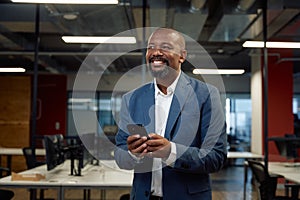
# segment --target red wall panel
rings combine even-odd
[[[66,134],[67,98],[67,77],[64,75],[39,75],[38,77],[37,112],[37,119],[36,134],[41,135]]]
[[[293,133],[293,115],[292,110],[293,88],[293,62],[290,61],[280,62],[280,58],[285,58],[292,57],[292,50],[286,49],[269,49],[268,52],[270,56],[268,58],[268,133],[269,137],[280,136],[280,137],[287,133]],[[270,159],[277,158],[279,154],[274,143],[275,142],[269,142],[269,155]]]

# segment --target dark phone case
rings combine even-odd
[[[143,127],[145,126],[134,124],[128,124],[127,127],[128,130],[131,135],[138,134],[142,137],[143,136],[149,137],[148,136],[148,134],[145,128]]]

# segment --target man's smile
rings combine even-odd
[[[155,67],[159,67],[168,65],[169,64],[167,59],[160,57],[153,57],[149,59],[149,64],[150,62],[151,66]]]

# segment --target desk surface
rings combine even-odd
[[[36,182],[32,181],[12,181],[10,176],[0,179],[0,185],[13,186],[20,186],[24,185],[31,186],[53,186],[88,187],[100,187],[98,186],[107,187],[131,187],[132,182],[133,178],[133,171],[123,170],[119,169],[114,160],[101,160],[99,165],[87,165],[81,172],[82,176],[70,176],[70,163],[67,161],[53,169],[47,172],[46,165],[40,166],[36,168],[22,172],[20,174],[31,174],[38,173],[46,175],[46,180]],[[254,158],[262,158],[263,156],[258,154],[254,154],[249,152],[228,152],[228,158],[243,158],[247,159]]]
[[[263,158],[263,155],[253,153],[249,152],[228,152],[227,156],[229,157],[227,158]],[[0,147],[0,155],[23,155],[22,148],[16,148]],[[36,155],[41,155],[41,156],[45,155],[45,149],[36,149]]]
[[[4,147],[0,147],[0,155],[23,155],[23,153],[22,148],[14,148]],[[40,156],[44,156],[45,154],[45,149],[36,149],[36,155]]]
[[[284,177],[286,179],[295,183],[300,183],[300,166],[290,167],[292,166],[285,166],[286,163],[284,162],[268,162],[269,166],[268,168],[270,173],[280,175]]]
[[[45,165],[29,170],[19,173],[22,174],[34,174],[38,173],[41,174],[46,175],[46,180],[36,181],[11,181],[11,176],[3,177],[5,178],[0,179],[0,186],[19,187],[58,187],[63,187],[67,188],[78,187],[83,187],[87,188],[94,187],[119,187],[126,188],[131,187],[133,178],[133,171],[123,170],[119,169],[116,164],[113,160],[108,160],[106,161],[100,161],[100,165],[87,165],[82,171],[82,176],[70,176],[70,162],[66,161],[61,165],[52,170],[48,171],[47,170]]]
[[[260,159],[264,157],[263,155],[249,152],[228,152],[227,157],[230,158],[237,158],[252,159]]]

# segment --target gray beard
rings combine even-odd
[[[151,68],[153,67],[149,66],[152,76],[156,78],[164,78],[168,75],[170,70],[169,67],[170,66],[165,66],[162,70],[158,71],[151,70],[153,69]],[[150,63],[149,65],[151,65]]]

